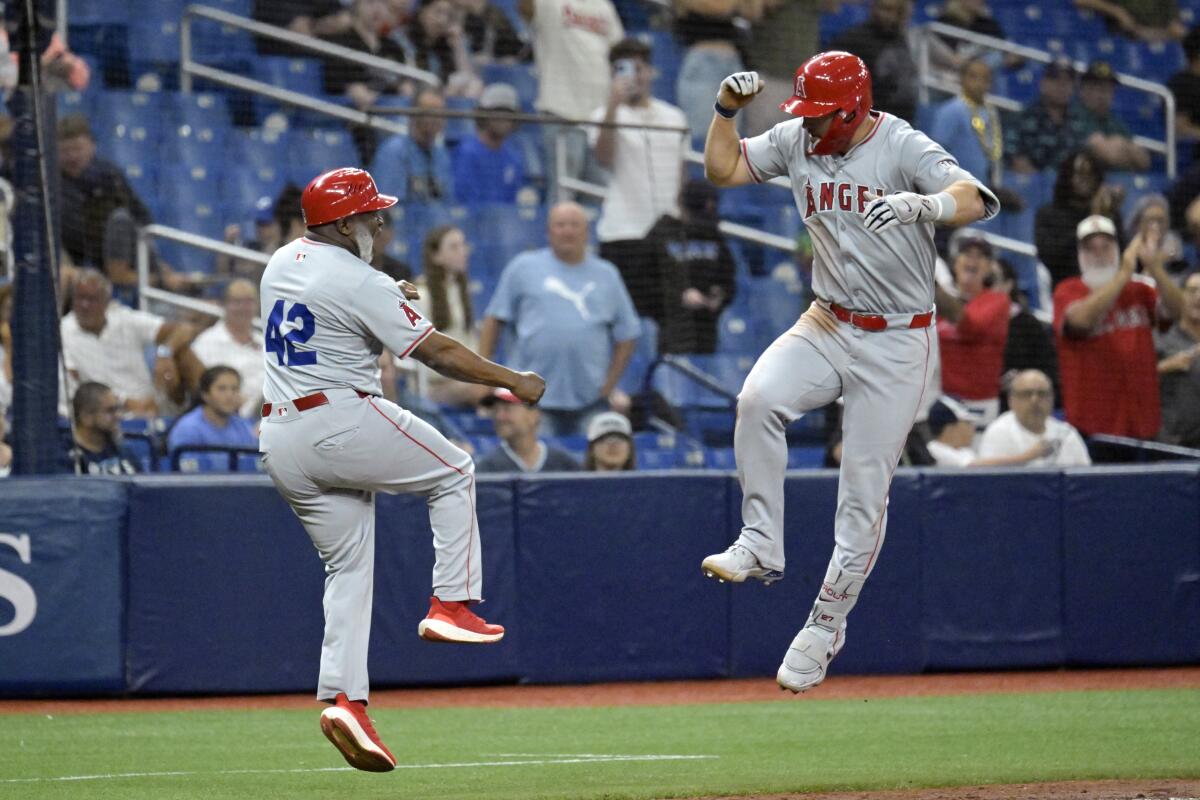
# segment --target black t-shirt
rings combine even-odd
[[[494,58],[506,58],[518,56],[525,50],[525,46],[506,14],[496,6],[488,4],[482,14],[466,14],[463,23],[464,31],[468,39],[470,52]]]
[[[343,95],[348,85],[354,83],[362,83],[379,92],[394,92],[400,82],[397,77],[388,73],[377,72],[363,65],[332,57],[324,60],[324,90],[329,95]],[[343,34],[326,39],[331,43],[343,46],[361,53],[371,55],[401,63],[405,63],[405,54],[402,48],[390,39],[384,38],[379,40],[379,50],[372,51],[356,30],[350,29]]]
[[[339,13],[345,9],[337,0],[255,0],[252,12],[253,19],[266,24],[286,28],[296,17],[307,16],[314,20]],[[282,40],[262,37],[256,39],[256,46],[259,54],[292,55],[314,57],[316,52],[290,45]]]
[[[61,174],[62,243],[75,263],[82,266],[102,267],[104,262],[106,234],[110,218],[118,210],[125,209],[135,222],[142,225],[150,223],[150,213],[129,184],[120,168],[97,157],[77,178]]]
[[[987,16],[977,16],[970,25],[965,26],[944,14],[937,21],[944,24],[964,29],[977,34],[990,36],[1002,39],[1006,38],[1003,30],[994,18]],[[947,39],[946,42],[952,49],[957,50],[969,44],[957,39]]]
[[[481,473],[501,473],[526,472],[524,468],[514,460],[507,449],[503,447],[497,447],[496,449],[476,461],[476,472]],[[546,448],[546,456],[539,472],[553,472],[578,471],[580,466],[570,454],[563,450],[543,443]]]
[[[904,32],[894,32],[882,29],[869,22],[847,30],[830,44],[828,50],[844,50],[859,56],[866,64],[872,76],[873,101],[876,109],[890,113],[911,123],[915,121],[917,100],[916,67]]]
[[[647,242],[651,244],[654,260],[654,272],[660,275],[663,288],[663,316],[660,322],[659,349],[665,353],[713,353],[717,343],[717,327],[721,309],[715,312],[705,309],[689,309],[682,306],[681,296],[686,289],[695,288],[707,295],[712,287],[719,287],[725,294],[723,309],[733,298],[736,292],[736,267],[731,253],[721,234],[711,224],[687,224],[673,217],[663,215],[647,235]]]
[[[76,444],[70,447],[64,455],[63,471],[70,474],[91,475],[133,475],[140,471],[138,458],[125,446],[109,442],[103,450],[94,452]]]
[[[1187,114],[1193,124],[1200,124],[1200,76],[1189,71],[1183,71],[1172,76],[1168,83],[1168,87],[1174,95],[1178,112]]]

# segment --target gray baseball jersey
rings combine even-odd
[[[789,176],[796,204],[811,236],[814,252],[812,286],[817,296],[851,309],[880,313],[923,312],[933,307],[933,279],[936,256],[932,224],[900,225],[878,234],[864,227],[863,213],[874,197],[904,191],[933,194],[962,179],[974,182],[981,191],[988,219],[1000,211],[996,197],[966,170],[941,146],[903,120],[881,113],[873,131],[843,156],[808,156],[811,140],[800,118],[780,123],[762,135],[742,141],[743,152],[752,177],[759,182],[778,176]]]
[[[341,691],[354,700],[368,700],[367,658],[372,606],[376,491],[417,493],[426,497],[434,539],[433,594],[445,601],[479,600],[482,589],[479,531],[475,511],[474,465],[468,455],[410,412],[382,398],[377,361],[383,345],[401,357],[409,354],[435,330],[405,299],[393,281],[346,250],[302,238],[281,247],[269,261],[261,283],[262,317],[266,320],[264,397],[270,407],[261,427],[260,445],[266,470],[304,526],[324,562],[327,576],[324,595],[325,633],[321,656],[318,699],[331,700]],[[294,402],[320,392],[325,403]]]
[[[287,401],[325,389],[341,387],[356,389],[377,396],[382,394],[378,361],[384,345],[400,358],[408,355],[434,328],[407,301],[393,280],[340,247],[324,244],[302,237],[282,246],[269,260],[261,281],[261,318],[266,322],[264,399],[269,402]]]

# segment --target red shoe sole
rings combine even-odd
[[[349,764],[356,769],[373,772],[389,772],[395,769],[395,763],[384,754],[362,749],[358,745],[353,735],[340,720],[322,715],[320,722],[321,729],[325,736],[341,753]]]
[[[426,641],[449,643],[487,644],[499,642],[505,636],[503,631],[497,634],[482,634],[460,628],[450,623],[440,620],[427,618],[418,625],[418,635]]]

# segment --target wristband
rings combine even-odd
[[[720,105],[719,100],[714,103],[714,111],[719,115],[726,119],[733,119],[739,111],[736,109],[730,109]]]
[[[955,199],[949,192],[944,191],[934,195],[930,195],[930,198],[937,203],[939,208],[933,220],[944,223],[948,222],[953,218],[957,211],[957,203]]]
[[[156,350],[156,357],[161,358],[172,359],[174,354],[172,350],[168,345],[160,344]]]

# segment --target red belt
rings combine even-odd
[[[883,316],[879,315],[858,313],[831,302],[829,306],[834,315],[841,321],[862,329],[872,331],[879,331],[888,329],[888,320]],[[932,321],[934,313],[930,311],[915,315],[906,327],[912,329],[928,327]]]
[[[290,401],[297,411],[301,412],[325,405],[329,403],[327,396],[322,392],[318,392],[313,394]],[[261,416],[265,418],[270,416],[272,409],[272,403],[263,403],[261,410]],[[355,389],[357,396],[363,398],[373,396],[369,394]]]

